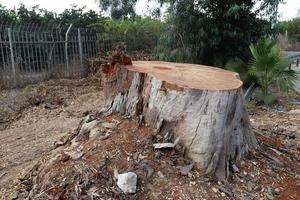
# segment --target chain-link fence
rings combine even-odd
[[[85,75],[86,71],[84,64],[85,59],[96,57],[99,51],[101,46],[106,50],[105,45],[98,42],[96,33],[89,29],[83,29],[75,28],[70,25],[69,27],[51,26],[37,26],[33,24],[29,25],[11,24],[0,24],[0,88],[15,87],[52,78],[76,77]]]

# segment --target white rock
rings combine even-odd
[[[178,137],[175,141],[174,143],[159,143],[153,144],[154,149],[161,149],[170,148],[174,148],[179,142],[180,138]]]
[[[155,143],[157,144],[153,144],[154,149],[159,149],[170,148],[174,148],[175,144],[174,146],[174,143]]]
[[[212,189],[214,193],[217,193],[218,191],[218,189],[214,187]]]
[[[128,172],[128,173],[119,174],[118,177],[117,184],[120,189],[125,193],[134,193],[136,192],[137,184],[137,176],[136,174],[132,172]]]
[[[99,121],[96,120],[86,123],[83,124],[79,133],[79,135],[85,134],[90,132],[90,130],[94,128],[98,123],[99,125]]]
[[[290,114],[294,114],[295,115],[300,114],[300,109],[295,109],[297,110],[291,110],[287,113]]]

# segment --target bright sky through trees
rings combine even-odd
[[[40,0],[2,0],[0,3],[1,4],[8,7],[8,8],[12,8],[16,7],[21,3],[27,6],[31,6],[38,5],[42,8],[46,8],[46,9],[58,12],[62,12],[64,9],[68,8],[71,4],[75,4],[81,6],[86,6],[87,9],[98,10],[99,10],[94,0]],[[291,19],[292,18],[297,16],[298,12],[300,9],[300,1],[298,0],[286,0],[286,2],[284,5],[280,5],[279,11],[281,15],[281,20]],[[142,14],[147,13],[149,7],[153,7],[156,5],[153,3],[148,3],[148,0],[139,0],[136,9],[137,14]]]

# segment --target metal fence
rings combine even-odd
[[[84,65],[84,60],[90,58],[96,57],[100,49],[100,45],[97,39],[96,33],[88,29],[74,28],[71,24],[69,27],[51,26],[21,25],[0,24],[0,88],[4,88],[20,86],[30,83],[45,80],[51,78],[76,77],[85,75],[87,71]]]

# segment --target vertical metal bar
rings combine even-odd
[[[16,86],[17,82],[16,75],[15,62],[14,57],[13,44],[11,32],[11,28],[8,28],[8,34],[9,40],[10,52],[11,62],[13,81],[14,86]]]
[[[79,27],[78,29],[78,45],[79,51],[80,65],[81,69],[83,69],[83,55],[82,44],[81,33]]]
[[[70,24],[70,25],[65,35],[65,56],[67,71],[67,76],[68,76],[70,75],[69,70],[69,66],[68,51],[68,36],[69,32],[71,29],[73,24]]]
[[[10,58],[9,46],[8,35],[7,31],[5,30],[3,32],[4,41],[5,41],[4,45],[5,55],[7,57],[3,58],[5,59],[5,69],[6,75],[5,73],[6,80],[6,84],[9,88],[10,86],[10,84],[12,79],[11,75]],[[4,28],[5,29],[5,26]]]
[[[86,49],[86,53],[85,58],[89,58],[89,47],[88,40],[88,36],[86,33],[85,37]]]
[[[47,60],[48,48],[48,46],[46,34],[46,30],[44,29],[42,33],[41,32],[42,40],[43,51],[42,53],[43,57],[44,69],[44,79],[47,79],[48,71],[50,70],[48,70],[49,68]]]
[[[20,25],[19,27],[18,36],[19,49],[20,63],[20,67],[22,70],[22,76],[23,82],[25,79],[27,83],[28,80],[27,75],[28,70],[27,69],[28,64],[27,63],[26,49],[25,48],[26,43],[24,42],[24,38],[25,32],[23,30],[23,26]]]
[[[6,83],[6,67],[5,56],[3,48],[5,48],[5,43],[2,39],[2,32],[0,32],[0,42],[1,50],[2,66],[2,72],[1,77],[2,75],[2,82],[4,83],[2,83],[5,87]],[[3,33],[3,37],[4,39],[4,35]]]
[[[50,43],[51,47],[50,51],[49,55],[50,53],[48,60],[49,58],[49,64],[51,63],[51,65],[49,65],[49,69],[49,73],[52,73],[53,69],[54,65],[55,67],[56,59],[55,60],[56,53],[55,48],[56,46],[55,41],[52,30],[51,31],[51,41]]]
[[[11,87],[13,78],[11,71],[12,71],[11,66],[10,50],[9,46],[8,31],[5,30],[4,32],[5,40],[6,38],[5,43],[5,47],[6,63],[6,74],[7,86],[10,87]]]
[[[52,72],[56,74],[54,75],[57,76],[59,75],[58,71],[58,67],[60,63],[60,56],[59,58],[60,53],[59,49],[60,45],[60,39],[58,29],[57,27],[55,30],[55,35],[53,36],[54,48],[54,64],[52,68],[52,70],[56,70]]]
[[[89,33],[89,40],[88,38],[89,42],[89,58],[93,57],[92,56],[92,46],[91,39],[92,41],[91,36]]]
[[[85,35],[81,35],[82,45],[83,58],[86,58],[86,39]]]
[[[36,71],[36,67],[37,65],[35,59],[35,55],[36,51],[35,46],[35,38],[33,32],[34,34],[34,28],[32,24],[28,30],[28,35],[29,35],[28,39],[30,55],[31,64],[30,68],[31,78],[31,82],[35,81],[32,79],[33,75]]]
[[[41,43],[40,36],[41,28],[40,26],[37,32],[37,44],[36,44],[38,48],[38,52],[39,68],[39,72],[40,74],[43,73],[42,53],[40,46],[41,48]]]
[[[25,39],[27,52],[28,60],[28,70],[30,75],[29,76],[31,81],[32,71],[32,67],[31,69],[32,65],[31,62],[32,56],[31,58],[30,52],[31,52],[33,51],[29,49],[31,49],[30,46],[31,44],[29,43],[28,30],[28,26],[27,29],[25,32]]]
[[[32,44],[34,51],[34,64],[35,62],[34,69],[34,73],[38,73],[39,67],[38,54],[37,47],[37,43],[38,45],[36,34],[37,29],[35,26],[32,33],[33,33],[33,44],[32,42],[33,46]]]
[[[76,51],[76,46],[74,45],[78,44],[74,41],[76,41],[76,39],[74,35],[72,35],[70,43],[71,44],[70,48],[71,52],[72,64],[71,69],[72,73],[76,72],[77,68],[76,70],[77,65],[76,67],[75,57]]]

